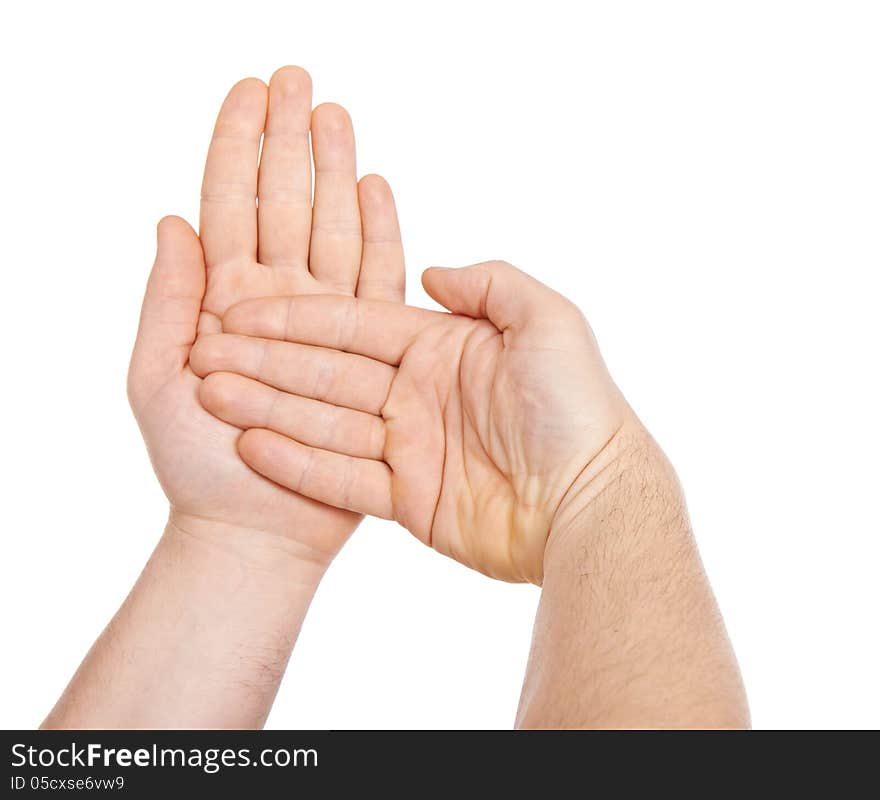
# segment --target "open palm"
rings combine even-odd
[[[341,107],[327,104],[311,110],[311,81],[306,71],[289,66],[275,73],[268,87],[256,78],[242,81],[231,90],[220,111],[208,155],[202,193],[200,237],[182,220],[168,217],[160,223],[158,254],[148,287],[129,375],[129,395],[159,478],[170,501],[174,518],[181,527],[194,518],[283,535],[306,556],[322,560],[332,557],[356,525],[358,517],[280,488],[244,465],[235,450],[240,430],[204,410],[201,395],[205,389],[189,364],[192,343],[221,330],[221,317],[232,304],[252,297],[329,293],[397,301],[403,300],[403,257],[394,203],[388,185],[376,175],[357,181],[353,130],[348,115]],[[312,156],[315,164],[314,206],[312,200]]]
[[[249,429],[238,443],[243,460],[273,481],[322,502],[399,521],[425,543],[488,575],[508,580],[541,582],[545,544],[559,506],[582,488],[579,482],[631,414],[604,366],[589,328],[578,309],[553,291],[506,264],[494,262],[460,270],[428,270],[423,281],[429,293],[454,313],[447,314],[376,301],[321,296],[256,300],[236,305],[223,317],[224,334],[206,338],[194,352],[194,368],[211,382],[233,372],[246,376],[254,390],[224,398],[224,416]],[[318,444],[292,412],[302,396],[322,401],[339,434]],[[300,378],[315,373],[314,363],[321,363],[321,385]]]

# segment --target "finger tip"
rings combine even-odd
[[[264,81],[255,77],[247,77],[235,83],[228,93],[221,110],[221,115],[244,110],[257,112],[261,110],[264,114],[268,93],[268,87]]]
[[[215,415],[224,408],[227,397],[223,381],[220,373],[209,373],[203,377],[203,379],[199,386],[199,399],[202,406],[206,410]]]
[[[446,272],[450,271],[450,268],[434,266],[425,269],[421,275],[421,282],[424,288],[426,287],[435,280],[437,276]]]
[[[221,321],[222,332],[265,338],[285,339],[289,321],[293,313],[296,297],[261,297],[242,301],[227,309]]]
[[[222,331],[225,333],[235,332],[240,329],[247,315],[247,301],[242,301],[231,306],[225,311],[221,320]]]
[[[176,228],[182,225],[188,225],[182,218],[176,215],[165,215],[158,221],[157,226],[159,230]]]
[[[359,180],[360,185],[379,190],[385,189],[390,190],[390,186],[388,182],[384,177],[377,173],[368,173]]]
[[[347,110],[342,106],[333,102],[325,102],[316,106],[312,112],[312,123],[323,129],[334,131],[341,131],[346,130],[352,127],[351,118]]]
[[[222,370],[229,361],[230,356],[234,351],[234,343],[232,339],[221,332],[199,335],[190,351],[189,358],[190,369],[200,378],[205,378],[208,374]]]
[[[368,203],[372,205],[385,205],[393,201],[393,195],[390,185],[386,179],[378,174],[372,173],[364,176],[359,180],[358,185],[360,199],[361,203]]]
[[[194,230],[186,220],[179,216],[175,215],[166,215],[159,220],[156,226],[156,231],[158,239],[169,238],[190,238],[197,237]]]
[[[229,94],[248,94],[264,92],[267,88],[266,83],[261,79],[256,77],[250,76],[237,81],[230,90]]]
[[[307,92],[311,93],[312,87],[312,80],[308,71],[301,67],[296,65],[286,65],[277,69],[272,75],[269,83],[270,87],[276,87],[284,90],[298,93]]]
[[[206,358],[205,348],[206,348],[206,337],[198,337],[190,350],[188,361],[189,366],[193,373],[199,378],[203,378],[207,375],[208,371],[205,364]]]
[[[242,432],[237,441],[237,450],[241,458],[248,464],[253,464],[259,462],[259,454],[261,442],[267,432],[259,429],[249,429]]]

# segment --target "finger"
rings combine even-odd
[[[579,314],[574,306],[562,296],[522,271],[505,262],[493,261],[457,269],[433,268],[426,270],[422,277],[423,286],[431,297],[453,312],[471,317],[488,319],[501,331],[543,322],[553,325],[572,311]]]
[[[312,94],[310,74],[298,67],[288,66],[277,71],[270,80],[268,94],[268,111],[259,169],[258,198],[258,259],[262,264],[307,270],[311,221],[311,158],[309,140]]]
[[[388,519],[392,519],[391,486],[391,471],[385,462],[358,458],[313,448],[271,431],[260,429],[251,429],[242,434],[238,443],[239,454],[249,466],[267,478],[300,494],[323,503],[356,512]]]
[[[382,460],[384,452],[385,427],[381,417],[282,392],[252,379],[228,372],[213,372],[201,382],[200,397],[204,409],[226,422],[242,429],[259,428],[271,430],[309,446],[360,458]]]
[[[361,179],[358,185],[358,193],[363,235],[361,263],[356,292],[358,298],[386,300],[392,302],[404,302],[405,272],[404,256],[396,207],[390,187],[384,179],[377,175],[368,175]]]
[[[330,288],[349,294],[355,293],[361,258],[361,227],[357,188],[354,133],[349,115],[341,106],[329,103],[320,105],[313,111],[311,124],[315,174],[315,191],[309,261],[309,268],[314,277]]]
[[[198,323],[197,334],[197,338],[208,335],[222,333],[222,319],[215,314],[203,310],[200,314]]]
[[[230,261],[256,258],[257,242],[257,211],[256,207],[257,165],[261,137],[266,117],[267,88],[262,81],[252,78],[236,83],[225,100],[218,116],[207,158],[203,182],[200,221],[200,233],[208,269]]]
[[[223,317],[224,332],[308,344],[357,354],[396,366],[416,336],[429,327],[450,320],[448,314],[388,302],[329,295],[301,295],[287,298],[259,298],[242,302],[230,308]]]
[[[190,363],[194,372],[201,376],[214,372],[236,372],[283,391],[372,414],[379,414],[384,406],[396,371],[394,367],[362,356],[308,345],[240,335],[222,334],[199,338],[190,355]]]
[[[186,364],[191,347],[196,336],[200,309],[205,288],[205,264],[199,240],[192,228],[180,217],[166,217],[159,222],[157,232],[157,255],[145,292],[137,337],[129,370],[129,393],[133,407],[138,408],[142,401],[153,394],[156,388]]]

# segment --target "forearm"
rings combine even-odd
[[[286,550],[276,537],[256,531],[227,530],[216,524],[173,515],[159,543],[127,599],[91,649],[43,726],[47,728],[248,728],[261,726],[267,717],[303,619],[325,567]]]
[[[740,727],[749,725],[748,709],[738,667],[690,531],[684,500],[670,464],[648,437],[636,447],[626,446],[595,467],[595,474],[562,515],[548,542],[542,594],[517,722],[522,727]]]

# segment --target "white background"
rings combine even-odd
[[[282,63],[299,63],[312,71],[317,101],[336,100],[351,110],[358,138],[360,171],[384,173],[396,191],[407,249],[411,303],[426,303],[417,278],[422,267],[507,258],[576,300],[589,316],[615,377],[680,471],[704,558],[740,659],[757,727],[863,727],[880,725],[878,613],[878,408],[878,271],[880,267],[880,7],[872,2],[462,3],[239,3],[20,3],[6,9],[0,34],[2,222],[2,555],[0,559],[0,727],[38,725],[135,578],[162,530],[167,509],[125,401],[125,373],[144,283],[153,257],[155,221],[168,212],[196,221],[201,170],[215,114],[228,87],[247,74],[267,78]],[[333,566],[314,603],[269,723],[273,727],[508,727],[513,721],[538,591],[493,582],[429,551],[393,524],[367,521]]]

